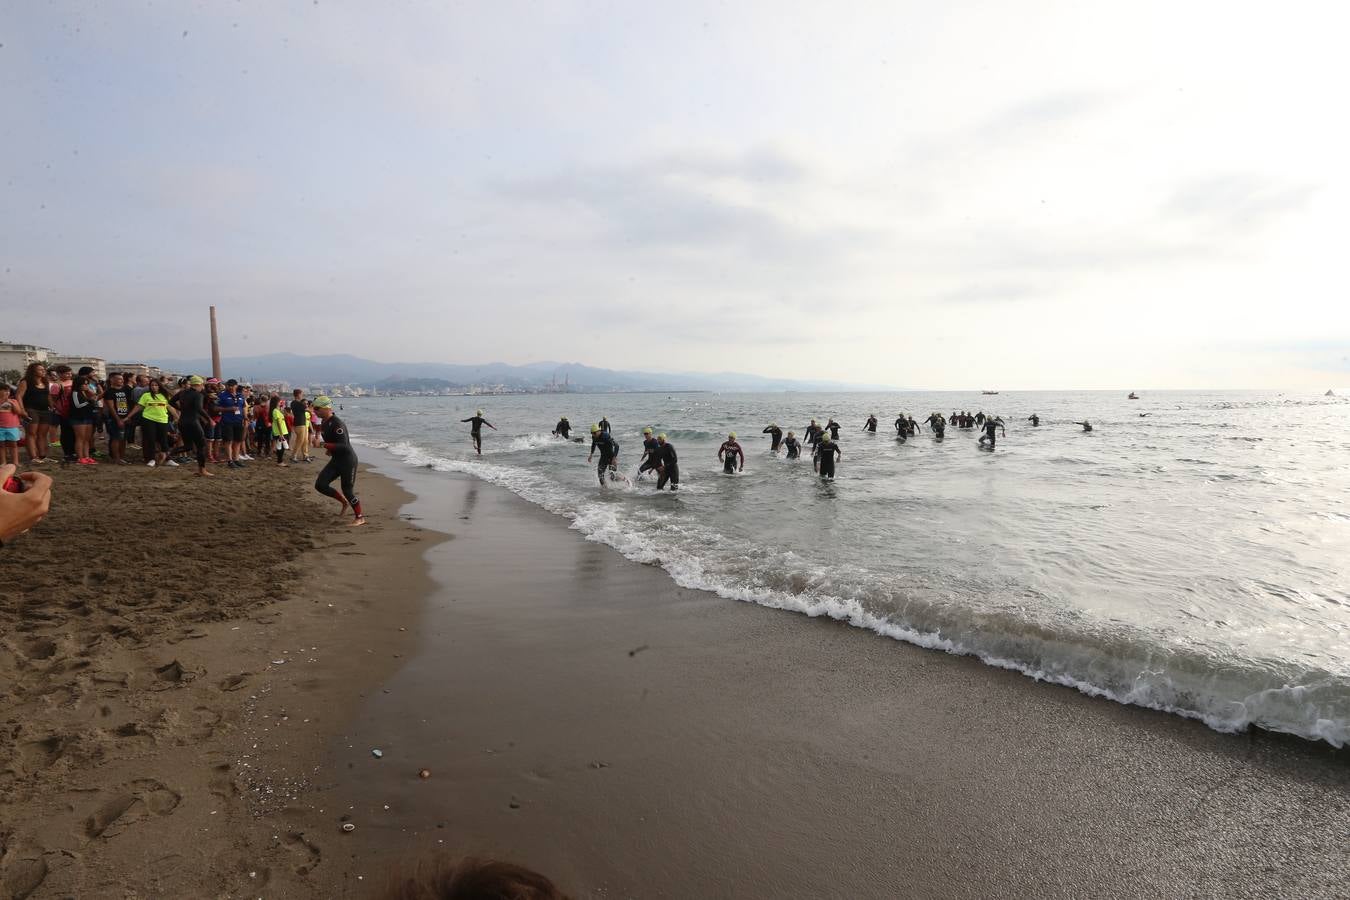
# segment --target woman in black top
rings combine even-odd
[[[28,365],[23,377],[19,382],[17,394],[22,413],[28,420],[24,423],[25,443],[30,463],[46,463],[49,446],[48,430],[50,422],[50,391],[46,368],[42,363],[35,362]]]
[[[213,476],[214,473],[207,471],[207,451],[206,434],[211,422],[205,411],[204,379],[199,376],[192,376],[187,387],[174,398],[179,413],[178,428],[184,448],[195,454],[198,467],[197,476]]]

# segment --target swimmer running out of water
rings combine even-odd
[[[569,438],[571,426],[567,417],[563,415],[560,419],[552,433],[565,439]]]
[[[496,431],[494,426],[483,417],[483,411],[479,408],[473,416],[460,421],[464,423],[471,423],[471,437],[477,454],[481,456],[481,428],[484,424]]]
[[[817,445],[813,459],[813,466],[819,474],[822,479],[832,480],[835,476],[835,459],[842,456],[842,452],[837,442],[827,435],[822,438],[821,442]]]
[[[862,430],[872,433],[876,433],[878,422],[874,413],[868,417]]]
[[[782,431],[775,423],[771,423],[769,426],[763,429],[762,433],[771,435],[771,453],[777,454],[779,450],[783,435]]]
[[[784,444],[787,459],[795,459],[800,458],[801,446],[793,432],[789,431]]]
[[[598,448],[600,457],[597,467],[597,476],[601,486],[605,487],[607,474],[612,480],[621,477],[617,473],[617,464],[619,449],[618,443],[614,440],[608,431],[602,431],[599,425],[591,425],[591,431],[592,439],[590,452],[587,459],[589,464]]]
[[[1089,421],[1085,420],[1080,422],[1073,423],[1082,426],[1084,432],[1090,432],[1093,430],[1092,426]]]
[[[659,462],[658,454],[659,442],[653,435],[653,429],[646,426],[643,430],[643,453],[638,472],[639,479],[645,472],[657,469]]]
[[[996,441],[996,430],[1002,430],[1005,438],[1006,436],[1006,429],[1001,418],[987,418],[983,425],[984,433],[978,440],[978,444],[982,446],[987,442],[990,450],[995,449]]]
[[[677,491],[679,486],[679,477],[678,458],[675,448],[667,442],[667,436],[663,433],[657,436],[658,447],[657,454],[659,476],[657,484],[657,490],[662,490],[668,482],[672,492]]]
[[[744,463],[744,454],[743,450],[737,441],[735,431],[728,434],[728,439],[718,449],[718,459],[723,462],[725,474],[733,474],[737,471],[743,471]]]

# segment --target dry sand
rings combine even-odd
[[[414,620],[427,586],[420,560],[424,535],[395,517],[403,494],[387,480],[362,475],[362,496],[372,513],[370,526],[351,530],[310,487],[317,465],[282,469],[257,461],[247,470],[199,480],[183,469],[102,466],[57,469],[53,512],[38,528],[6,547],[0,561],[0,888],[0,897],[320,897],[309,880],[322,865],[333,835],[311,835],[294,826],[288,808],[312,780],[317,752],[363,692],[395,670],[410,637],[393,619]]]

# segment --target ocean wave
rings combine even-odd
[[[1350,742],[1350,683],[1323,670],[1292,671],[1273,663],[1223,661],[1200,649],[1171,649],[1130,628],[1073,630],[1030,619],[1028,611],[975,611],[947,598],[929,601],[892,595],[885,579],[862,573],[854,580],[830,568],[804,569],[790,553],[751,548],[737,570],[688,548],[724,546],[728,539],[704,523],[673,524],[678,533],[657,538],[639,513],[626,512],[621,505],[578,497],[545,475],[480,459],[451,459],[408,442],[358,441],[387,451],[409,465],[470,475],[503,487],[570,522],[586,539],[608,545],[632,561],[662,567],[679,586],[814,617],[824,616],[917,646],[977,658],[986,664],[1075,689],[1090,695],[1195,719],[1220,732],[1238,732],[1254,726],[1344,747]]]

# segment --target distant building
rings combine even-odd
[[[143,375],[149,377],[160,377],[164,374],[159,367],[144,363],[132,362],[112,362],[107,364],[107,370],[112,372],[127,373],[138,376]]]
[[[30,364],[34,362],[41,362],[45,363],[56,353],[49,348],[28,344],[0,342],[0,370],[17,370],[21,372]]]
[[[72,370],[77,372],[81,368],[87,366],[92,368],[97,378],[103,381],[107,376],[107,366],[105,360],[97,357],[80,356],[50,355],[46,361],[48,368],[63,364],[70,366]]]

